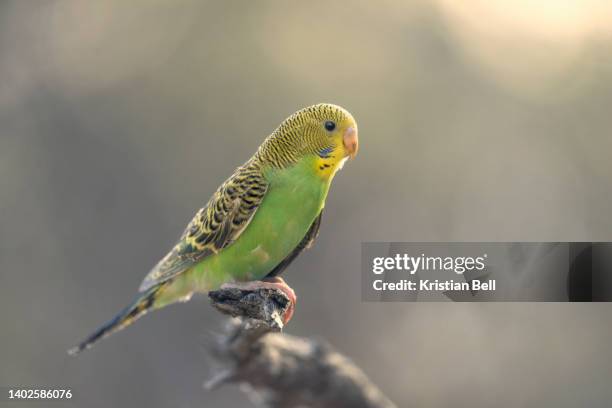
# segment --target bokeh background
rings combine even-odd
[[[612,240],[612,51],[612,2],[593,0],[474,0],[303,2],[259,1],[2,1],[0,10],[0,386],[72,387],[75,397],[71,407],[251,407],[237,386],[206,393],[200,386],[216,368],[205,350],[221,329],[223,319],[209,307],[205,296],[155,313],[75,359],[64,351],[129,302],[146,272],[173,243],[196,209],[203,205],[219,183],[248,158],[280,121],[300,107],[323,101],[343,105],[358,118],[361,154],[337,176],[329,198],[321,234],[314,248],[301,256],[284,276],[301,298],[288,333],[325,338],[349,356],[401,407],[609,407],[612,400],[611,307],[605,304],[543,304],[361,303],[359,273],[361,241],[543,241]]]

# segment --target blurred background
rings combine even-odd
[[[236,386],[206,393],[201,385],[217,368],[205,351],[221,330],[223,318],[209,307],[206,296],[156,312],[75,359],[64,352],[131,301],[144,275],[171,246],[193,214],[232,170],[246,160],[280,121],[299,108],[318,102],[334,102],[352,111],[360,126],[360,154],[334,180],[318,242],[284,274],[300,298],[288,333],[325,338],[353,360],[401,407],[608,407],[612,399],[611,306],[604,304],[543,304],[361,303],[359,274],[361,241],[579,241],[612,240],[612,137],[612,2],[593,0],[466,0],[325,2],[75,1],[2,1],[0,9],[0,386],[72,387],[75,398],[65,406],[102,407],[247,407],[251,404]]]

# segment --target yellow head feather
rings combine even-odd
[[[278,168],[286,167],[305,157],[313,157],[314,171],[323,177],[333,177],[336,171],[340,169],[348,157],[354,157],[357,151],[357,125],[353,117],[346,109],[332,104],[322,103],[307,107],[298,111],[283,121],[279,127],[267,138],[258,151],[258,155],[261,160]]]

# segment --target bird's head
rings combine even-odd
[[[352,115],[342,107],[333,104],[321,103],[301,109],[283,121],[262,146],[260,152],[277,165],[284,166],[290,165],[304,158],[312,160],[316,172],[323,176],[332,176],[338,169],[342,167],[346,159],[355,157],[358,150],[358,132],[357,125]]]

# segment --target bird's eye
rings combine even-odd
[[[336,128],[336,124],[332,121],[326,121],[324,125],[326,130],[331,132],[332,131]]]

